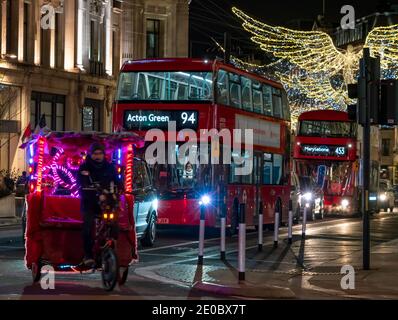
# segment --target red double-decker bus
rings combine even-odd
[[[358,186],[359,178],[359,163],[357,153],[357,124],[349,120],[347,112],[329,110],[314,111],[304,112],[299,116],[296,135],[294,143],[294,172],[300,177],[304,177],[308,180],[312,181],[312,184],[323,191],[323,208],[326,214],[330,213],[347,214],[354,214],[358,211],[359,197],[359,190]]]
[[[212,146],[210,151],[219,153],[220,164],[170,163],[152,165],[154,183],[159,193],[158,224],[169,225],[189,225],[194,226],[199,224],[199,198],[205,189],[213,199],[206,218],[206,226],[218,227],[223,205],[227,208],[227,224],[234,231],[238,223],[238,209],[242,203],[246,203],[246,224],[256,225],[261,203],[264,216],[264,224],[273,224],[276,210],[281,213],[281,220],[287,220],[290,185],[289,169],[290,155],[290,115],[286,95],[281,84],[217,61],[181,58],[169,58],[132,61],[126,62],[121,69],[113,114],[113,130],[129,130],[143,136],[151,129],[160,129],[167,132],[169,122],[174,121],[176,131],[187,129],[194,130],[199,136],[202,129],[229,129],[252,129],[254,133],[253,152],[243,149],[239,156],[248,161],[253,159],[253,169],[249,175],[236,175],[234,169],[239,166],[233,160],[231,164],[222,164],[224,143],[217,148]],[[167,152],[166,161],[172,156],[179,157],[179,142],[170,148],[171,143],[170,138],[176,132],[169,132],[165,135]],[[197,146],[197,155],[201,151]]]

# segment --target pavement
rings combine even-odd
[[[387,241],[381,241],[378,237],[383,236],[373,232],[373,244],[371,252],[371,270],[365,272],[362,267],[361,235],[357,233],[354,237],[336,234],[331,236],[320,233],[316,228],[322,226],[322,223],[313,225],[304,239],[297,232],[290,246],[285,238],[280,242],[277,249],[271,245],[265,246],[260,253],[255,246],[248,247],[246,254],[246,266],[245,281],[239,281],[238,276],[237,264],[238,258],[236,249],[228,252],[226,261],[221,261],[217,254],[207,255],[203,266],[197,265],[196,259],[146,268],[139,268],[135,270],[136,274],[168,283],[173,283],[190,287],[194,290],[226,296],[232,296],[246,298],[275,299],[398,299],[398,239]],[[346,265],[352,266],[355,273],[353,284],[354,288],[344,290],[341,284],[343,277],[347,274],[341,268]],[[378,223],[387,224],[393,228],[398,228],[397,213],[393,214],[384,214],[375,219]],[[345,233],[344,229],[350,229],[350,224],[358,225],[362,222],[358,220],[337,221],[337,226]],[[324,242],[330,253],[326,256],[322,254],[317,255],[320,240]],[[344,243],[353,240],[357,243],[354,250]],[[380,232],[380,226],[376,224],[376,228]],[[295,230],[300,230],[300,226],[296,226]],[[307,255],[311,261],[307,264]],[[326,229],[335,227],[330,225]]]
[[[360,219],[329,219],[308,223],[306,238],[301,238],[301,225],[294,226],[293,244],[287,244],[287,231],[285,227],[280,229],[279,243],[276,249],[273,245],[273,232],[264,231],[264,246],[262,251],[257,250],[257,233],[248,231],[246,249],[246,281],[238,282],[238,250],[237,237],[227,237],[226,261],[220,260],[219,246],[220,240],[217,236],[206,236],[204,262],[202,266],[197,264],[198,243],[197,238],[197,230],[161,230],[154,248],[139,248],[140,262],[131,268],[126,286],[117,288],[111,294],[103,292],[99,272],[91,275],[69,274],[56,274],[56,290],[43,291],[38,284],[32,286],[29,271],[24,268],[23,261],[24,250],[20,237],[20,230],[19,226],[0,228],[0,299],[169,299],[173,300],[190,299],[232,299],[398,299],[398,213],[381,213],[371,218],[371,239],[372,243],[371,270],[362,271],[362,223]],[[355,289],[342,290],[341,281],[344,275],[340,273],[343,265],[352,265],[355,271]]]

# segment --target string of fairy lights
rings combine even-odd
[[[248,32],[252,34],[251,40],[258,45],[261,49],[274,57],[275,61],[266,65],[260,65],[243,61],[235,56],[231,58],[232,62],[240,68],[266,75],[275,74],[284,86],[288,94],[293,122],[301,112],[317,109],[326,109],[345,110],[348,105],[356,102],[348,97],[347,84],[353,83],[357,81],[359,61],[362,57],[362,47],[369,47],[372,57],[380,57],[382,74],[383,79],[398,79],[398,25],[374,28],[367,36],[364,46],[355,48],[348,46],[346,50],[337,49],[334,45],[332,39],[327,33],[320,31],[300,31],[278,26],[271,26],[256,20],[235,7],[231,10],[242,22],[242,27]]]

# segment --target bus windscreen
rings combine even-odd
[[[157,72],[153,71],[145,71],[141,72],[121,72],[119,79],[118,89],[116,101],[132,101],[136,100],[141,101],[209,101],[212,99],[212,72],[203,72],[175,71],[176,72],[163,71]]]

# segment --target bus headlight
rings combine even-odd
[[[386,194],[381,194],[379,198],[381,201],[386,201],[387,197]]]
[[[310,201],[312,198],[312,193],[308,192],[309,193],[305,193],[304,196],[304,197],[306,201]]]
[[[157,210],[158,208],[158,200],[156,197],[152,202],[152,206],[154,210]]]
[[[201,198],[201,199],[199,203],[201,205],[207,206],[209,203],[210,205],[211,199],[208,195],[203,195]]]
[[[349,205],[349,200],[345,199],[344,198],[341,202],[341,205],[344,209],[348,207]]]

